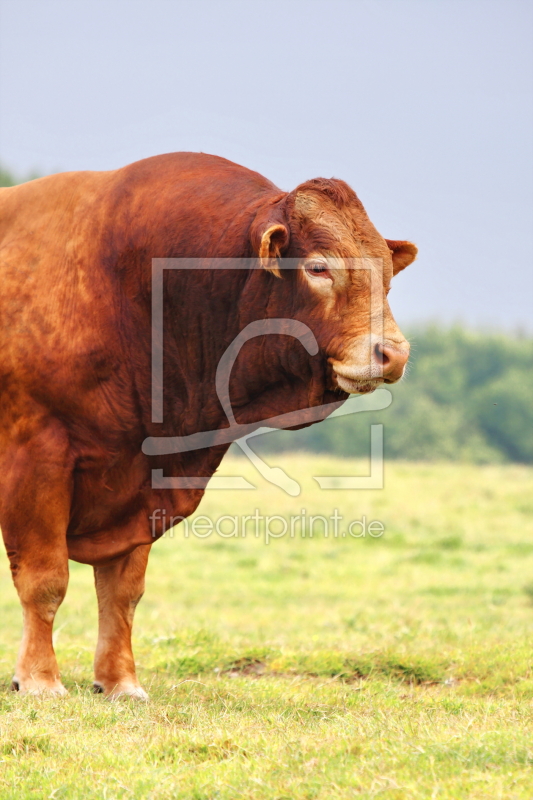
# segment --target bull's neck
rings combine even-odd
[[[241,296],[248,277],[247,271],[242,269],[190,270],[170,270],[165,282],[164,299],[164,389],[163,393],[165,418],[173,435],[186,435],[200,430],[214,430],[229,424],[217,394],[215,385],[217,368],[224,353],[241,331]]]

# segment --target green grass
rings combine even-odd
[[[364,473],[364,465],[329,458],[283,455],[276,459],[304,487],[300,497],[292,498],[260,479],[247,460],[226,460],[220,474],[244,474],[259,490],[207,493],[201,514],[293,514],[342,514],[345,520],[380,520],[386,528],[382,538],[284,536],[265,545],[264,538],[185,537],[179,528],[153,547],[145,595],[136,616],[135,651],[141,678],[151,697],[150,703],[109,702],[90,691],[97,616],[90,568],[73,564],[69,592],[56,621],[56,647],[69,697],[61,700],[23,697],[8,691],[20,632],[20,611],[4,558],[1,563],[0,628],[0,798],[148,798],[294,800],[313,798],[531,798],[533,794],[533,550],[532,509],[533,469],[522,466],[489,466],[389,463],[384,491],[318,491],[311,475]]]

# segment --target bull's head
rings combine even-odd
[[[377,232],[353,190],[341,180],[316,179],[305,183],[259,212],[251,228],[252,245],[264,268],[276,276],[269,290],[269,316],[285,314],[310,326],[328,363],[327,388],[352,393],[371,392],[382,383],[394,383],[402,377],[409,355],[409,345],[393,318],[387,299],[392,277],[409,265],[416,258],[417,248],[411,242],[386,240]],[[282,270],[286,258],[296,269]]]

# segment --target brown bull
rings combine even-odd
[[[286,194],[260,175],[216,156],[183,153],[155,157],[112,172],[58,174],[0,192],[0,524],[24,616],[24,631],[12,686],[23,692],[64,692],[52,644],[52,622],[68,586],[68,558],[93,565],[99,608],[99,636],[95,659],[95,685],[108,695],[146,696],[137,680],[131,646],[132,615],[144,589],[144,575],[151,543],[165,532],[162,518],[187,517],[198,507],[206,481],[213,475],[229,445],[227,440],[183,452],[143,453],[143,441],[227,429],[228,419],[214,385],[219,360],[240,332],[254,320],[290,319],[310,328],[318,346],[314,354],[292,335],[257,336],[244,344],[231,371],[228,396],[238,425],[346,399],[348,393],[366,392],[401,378],[410,349],[390,313],[386,298],[391,277],[415,259],[415,245],[383,239],[370,222],[356,194],[342,181],[317,178]],[[162,421],[154,419],[152,404],[152,258],[250,259],[249,268],[164,270]],[[180,489],[158,488],[151,471],[172,478],[193,478]],[[378,305],[369,306],[371,283],[378,278]],[[350,269],[353,259],[366,259],[366,269]],[[376,313],[383,320],[379,335],[372,333]]]

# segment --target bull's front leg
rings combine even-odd
[[[66,538],[71,498],[71,472],[68,465],[68,439],[59,424],[49,423],[23,444],[12,448],[2,460],[2,490],[0,522],[14,581],[23,608],[23,633],[12,687],[23,693],[42,693],[65,694],[66,690],[61,683],[52,641],[52,632],[55,615],[65,595],[68,582],[68,556]]]
[[[95,581],[99,612],[99,632],[95,660],[95,689],[104,692],[111,700],[123,695],[146,700],[147,695],[140,685],[136,673],[131,643],[131,634],[135,609],[144,592],[144,579],[151,545],[141,545],[128,555],[105,566],[94,568]]]
[[[68,582],[68,561],[66,548],[60,548],[51,553],[44,553],[28,562],[22,557],[17,565],[14,580],[23,609],[23,633],[14,676],[12,682],[12,688],[21,692],[34,694],[47,693],[62,695],[67,693],[60,679],[59,670],[53,646],[52,632],[55,615],[66,593]],[[11,562],[16,561],[19,554],[10,552]]]

